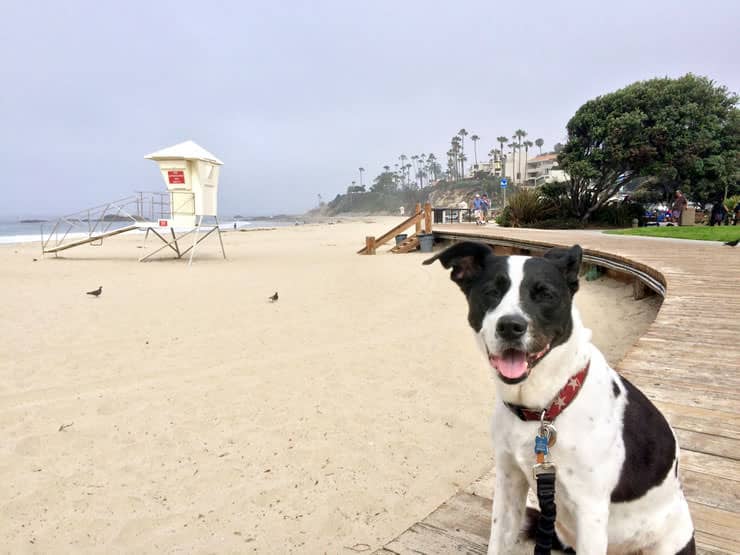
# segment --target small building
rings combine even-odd
[[[547,153],[531,158],[527,163],[527,185],[532,186],[536,186],[548,182],[561,180],[563,171],[559,169],[557,158],[558,155],[554,153]]]
[[[192,141],[186,141],[152,153],[144,157],[158,163],[161,174],[170,194],[170,204],[171,222],[164,222],[164,226],[195,227],[197,218],[205,216],[217,217],[219,168],[223,163],[211,153]]]

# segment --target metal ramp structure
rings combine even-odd
[[[198,217],[197,226],[178,235],[174,227],[168,226],[172,214],[178,214],[192,209],[193,201],[188,195],[179,194],[177,198],[178,206],[172,206],[172,195],[168,192],[139,192],[134,195],[79,211],[59,218],[47,233],[41,226],[41,242],[42,254],[55,254],[81,245],[102,246],[104,239],[132,231],[146,231],[145,240],[151,233],[162,241],[165,245],[138,259],[145,262],[162,250],[169,247],[179,259],[190,252],[189,263],[192,263],[197,245],[214,232],[218,234],[222,255],[226,258],[218,220],[215,217],[215,225],[203,225],[203,216]],[[181,247],[180,241],[193,234],[193,242],[188,248]],[[172,239],[167,238],[160,232],[169,227]],[[207,229],[205,235],[200,236],[201,229]]]

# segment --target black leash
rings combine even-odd
[[[549,448],[555,444],[557,437],[557,432],[550,422],[545,420],[545,410],[541,416],[539,432],[535,439],[535,453],[537,457],[537,463],[532,467],[537,484],[537,494],[540,510],[535,537],[534,555],[550,555],[553,543],[556,538],[555,531],[556,512],[555,495],[555,485],[556,469],[554,464],[549,461]]]
[[[537,487],[537,493],[540,509],[540,514],[537,525],[535,540],[536,544],[534,550],[534,555],[550,555],[555,535],[556,507],[554,496],[555,496],[555,473],[553,467],[552,472],[544,471],[536,475]]]

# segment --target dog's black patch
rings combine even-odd
[[[573,326],[571,312],[573,294],[577,289],[577,265],[581,261],[573,262],[575,270],[575,277],[565,273],[571,270],[563,270],[561,266],[568,263],[563,262],[563,258],[558,258],[556,262],[547,255],[553,250],[547,252],[545,258],[531,258],[524,263],[522,281],[520,287],[520,301],[523,310],[531,320],[531,332],[534,338],[543,337],[553,348],[567,341],[571,334]],[[580,254],[580,247],[573,247],[577,249]]]
[[[612,384],[613,394],[615,398],[619,397],[620,393],[620,389],[616,381],[614,380],[613,379]]]
[[[676,555],[696,555],[696,550],[695,539],[693,535],[685,547],[681,549]]]
[[[630,501],[641,497],[652,488],[662,483],[670,471],[674,461],[676,448],[674,437],[666,420],[654,405],[633,385],[627,379],[621,378],[627,392],[627,404],[625,409],[622,434],[625,447],[625,458],[617,485],[611,494],[611,501],[616,503]]]
[[[487,245],[480,243],[467,241],[459,243],[422,262],[429,265],[438,259],[445,268],[452,268],[450,277],[460,288],[467,297],[469,307],[468,322],[477,333],[481,329],[483,320],[487,312],[494,309],[499,303],[510,287],[511,283],[508,273],[508,257],[502,257],[494,255],[493,250]]]

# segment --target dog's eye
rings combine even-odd
[[[531,294],[533,300],[538,301],[550,301],[554,300],[558,297],[555,292],[544,284],[538,284],[532,289]]]

